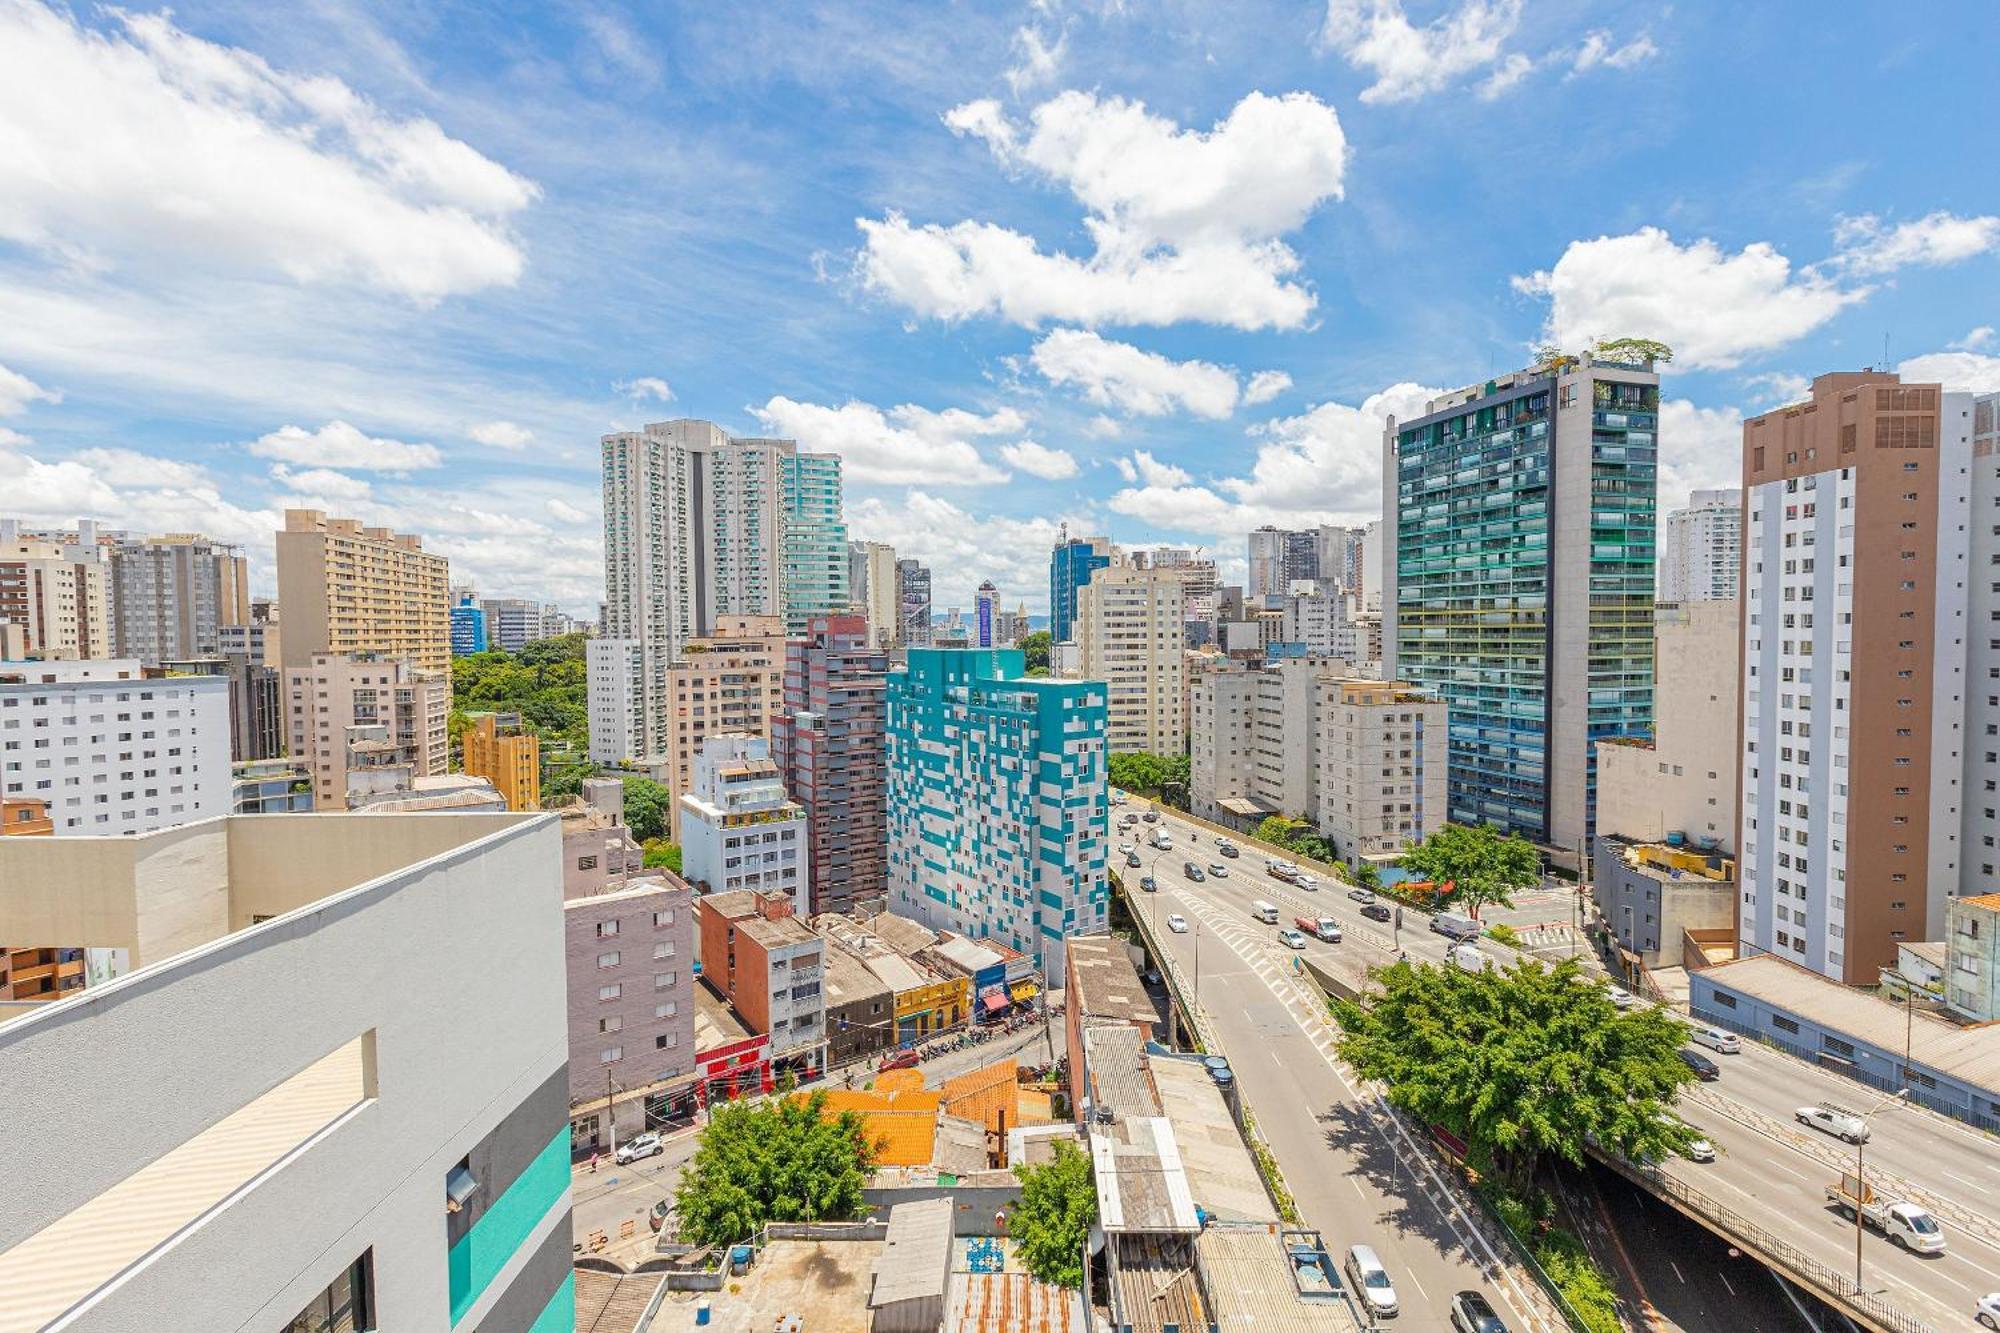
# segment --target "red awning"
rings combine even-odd
[[[982,1002],[986,1010],[990,1012],[998,1012],[1005,1009],[1008,1005],[1008,997],[1002,992],[991,992],[982,997]]]

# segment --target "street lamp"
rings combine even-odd
[[[1862,1113],[1863,1130],[1856,1143],[1855,1250],[1855,1295],[1863,1293],[1862,1273],[1863,1211],[1868,1189],[1864,1173],[1864,1149],[1868,1135],[1866,1119],[1882,1106],[1908,1097],[1910,1089],[1906,1086],[1892,1094],[1882,1097]]]

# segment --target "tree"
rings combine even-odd
[[[642,777],[624,777],[623,782],[626,823],[634,838],[643,844],[664,836],[668,825],[672,795],[661,783]]]
[[[1019,1258],[1032,1276],[1043,1282],[1069,1288],[1082,1287],[1084,1251],[1098,1211],[1090,1158],[1073,1144],[1058,1139],[1050,1162],[1013,1168],[1022,1185],[1020,1201],[1009,1226]]]
[[[1597,344],[1592,350],[1596,358],[1613,361],[1642,361],[1649,364],[1665,365],[1672,362],[1675,353],[1668,345],[1655,340],[1633,337],[1622,337]]]
[[[1185,786],[1190,779],[1191,763],[1186,755],[1162,755],[1144,752],[1110,754],[1107,765],[1109,778],[1112,784],[1126,790],[1147,794],[1155,794],[1172,785]]]
[[[1363,860],[1359,865],[1354,874],[1353,878],[1358,885],[1371,889],[1379,888],[1380,882],[1380,871],[1373,862]]]
[[[1517,835],[1503,835],[1489,825],[1445,825],[1421,843],[1406,844],[1401,860],[1406,870],[1441,887],[1449,881],[1454,887],[1449,901],[1477,917],[1480,907],[1488,903],[1510,906],[1510,891],[1539,883],[1541,860],[1533,845]]]
[[[677,875],[682,874],[683,864],[683,849],[678,845],[662,841],[656,841],[645,846],[643,850],[643,868],[664,868]]]
[[[1686,1032],[1676,1017],[1652,1005],[1621,1013],[1602,986],[1585,977],[1573,959],[1551,967],[1526,959],[1509,969],[1471,974],[1457,968],[1400,962],[1376,973],[1382,992],[1366,1000],[1329,1002],[1342,1030],[1338,1053],[1363,1075],[1388,1084],[1390,1100],[1426,1124],[1439,1126],[1468,1143],[1475,1167],[1497,1173],[1515,1193],[1526,1195],[1541,1161],[1551,1156],[1580,1167],[1593,1140],[1633,1160],[1658,1158],[1685,1148],[1695,1135],[1666,1110],[1693,1072],[1677,1057]]]
[[[851,1111],[828,1116],[824,1091],[806,1097],[786,1096],[760,1105],[726,1104],[714,1108],[675,1195],[682,1236],[695,1246],[725,1244],[745,1240],[770,1221],[846,1220],[858,1212],[874,1147],[866,1139],[863,1120]]]
[[[1052,635],[1048,630],[1030,632],[1020,639],[1016,645],[1025,653],[1025,668],[1032,673],[1038,668],[1045,674],[1050,666],[1052,643]]]

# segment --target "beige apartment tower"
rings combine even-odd
[[[410,764],[413,778],[439,776],[447,771],[449,751],[448,720],[451,698],[449,679],[440,674],[415,670],[407,661],[369,654],[337,655],[319,653],[305,666],[285,670],[287,726],[291,757],[312,775],[316,810],[342,811],[348,808],[350,729],[360,727],[385,727],[397,763]]]
[[[1180,570],[1172,567],[1144,568],[1118,563],[1095,571],[1077,593],[1077,612],[1072,634],[1079,650],[1079,678],[1105,681],[1108,687],[1107,747],[1110,753],[1145,752],[1175,756],[1187,751],[1185,636],[1185,591]]]
[[[354,519],[329,518],[318,510],[286,510],[286,527],[275,536],[280,605],[283,611],[282,657],[285,668],[309,667],[317,655],[372,653],[448,677],[450,665],[449,576],[445,557],[422,550],[420,538],[366,526]]]
[[[0,641],[13,640],[23,653],[51,660],[87,660],[113,657],[110,563],[102,551],[92,524],[82,523],[74,540],[65,534],[23,533],[14,519],[0,519],[0,622],[10,626]]]
[[[712,634],[692,638],[683,645],[681,656],[665,670],[665,745],[666,780],[675,798],[691,792],[696,758],[708,736],[739,732],[769,739],[773,717],[782,712],[786,644],[783,619],[776,616],[722,616]],[[679,799],[671,806],[672,837],[678,843],[681,824]]]

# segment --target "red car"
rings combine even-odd
[[[915,1067],[920,1061],[919,1051],[913,1049],[891,1052],[883,1058],[878,1067],[878,1072]]]

